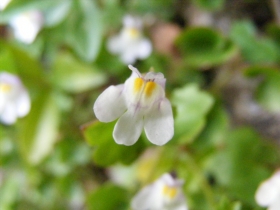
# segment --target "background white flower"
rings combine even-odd
[[[120,33],[121,34],[116,35],[109,39],[108,44],[108,49],[111,53],[120,55],[120,59],[126,64],[133,64],[136,60],[137,59],[144,59],[148,57],[151,53],[152,51],[152,46],[150,41],[143,36],[142,31],[142,23],[140,19],[129,15],[128,15],[124,17],[123,22],[123,27]]]
[[[187,210],[188,208],[186,202],[185,197],[182,190],[183,181],[175,179],[169,174],[163,174],[160,178],[150,185],[143,188],[133,199],[131,203],[132,210]]]
[[[5,9],[8,4],[9,4],[11,0],[0,0],[0,11]]]
[[[13,30],[15,38],[24,43],[28,44],[32,43],[35,39],[43,24],[43,18],[42,13],[36,10],[32,10],[34,11],[30,11],[15,15],[11,20],[9,23]]]
[[[268,207],[268,210],[279,210],[280,208],[280,170],[277,171],[277,172],[272,175],[273,176],[263,182],[258,188],[255,197],[256,201],[260,206],[264,207]]]
[[[96,117],[102,122],[110,122],[115,120],[120,117],[114,128],[113,137],[118,144],[131,145],[135,143],[139,138],[144,127],[147,138],[153,143],[157,145],[162,145],[168,142],[173,137],[174,131],[174,122],[171,105],[169,101],[165,96],[165,79],[163,74],[150,72],[143,77],[137,69],[130,65],[129,68],[133,71],[132,75],[128,78],[124,84],[108,87],[97,99],[93,107]]]
[[[20,80],[17,76],[4,72],[0,72],[0,121],[4,123],[5,124],[12,124],[16,122],[17,117],[22,117],[29,113],[30,107],[30,98],[28,93],[24,87]]]

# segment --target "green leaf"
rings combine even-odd
[[[35,89],[43,89],[46,85],[45,75],[43,74],[43,70],[39,62],[34,58],[29,55],[25,52],[15,47],[7,45],[8,48],[13,58],[15,68],[17,73],[23,81],[26,86],[32,86],[34,90]]]
[[[56,145],[55,149],[50,157],[51,158],[48,158],[44,167],[46,171],[51,174],[58,177],[62,177],[68,174],[71,176],[71,172],[73,172],[77,166],[81,166],[86,164],[90,161],[91,157],[91,150],[85,142],[81,141],[77,141],[77,139],[72,139],[72,137],[68,137],[68,138],[61,139]],[[67,135],[71,136],[72,132],[68,132]]]
[[[257,100],[263,107],[272,112],[276,113],[280,111],[280,91],[279,93],[280,87],[280,74],[278,70],[273,68],[257,66],[253,66],[246,69],[245,70],[245,74],[248,76],[253,77],[260,76],[258,77],[263,77],[263,80],[257,88],[255,94],[255,96]]]
[[[39,10],[43,11],[45,9],[53,7],[56,5],[57,5],[64,1],[72,1],[70,0],[23,0],[25,1],[19,0],[12,0],[5,9],[4,11],[1,11],[0,16],[0,23],[8,23],[12,17],[13,18],[16,15],[22,13],[32,10]]]
[[[0,209],[6,210],[10,210],[14,209],[13,207],[17,199],[18,194],[20,189],[20,174],[9,174],[10,176],[5,178],[4,182],[2,184],[0,190]]]
[[[66,23],[66,42],[71,46],[72,46],[76,53],[84,60],[90,62],[94,60],[98,54],[101,44],[103,32],[102,25],[102,19],[101,14],[98,8],[95,4],[95,1],[81,0],[75,0],[71,11],[71,15],[67,18]]]
[[[194,28],[188,29],[181,33],[176,42],[177,47],[181,50],[187,63],[192,66],[202,67],[216,65],[220,64],[226,61],[232,57],[236,53],[236,49],[235,45],[231,42],[222,37],[219,33],[209,28],[205,28],[201,27],[202,28]]]
[[[229,120],[225,108],[223,107],[221,102],[219,103],[215,103],[215,104],[211,110],[207,117],[207,123],[205,127],[197,139],[192,145],[202,156],[206,155],[208,152],[212,152],[216,147],[222,144],[227,136],[227,135],[229,131]]]
[[[173,7],[174,9],[175,5],[175,4],[173,0],[166,0],[162,1],[154,0],[136,0],[134,1],[127,1],[128,5],[128,9],[129,8],[137,14],[138,13],[145,15],[146,14],[152,14],[158,17],[159,16],[166,19],[170,19],[174,13]]]
[[[268,24],[267,31],[269,35],[270,35],[277,45],[280,50],[280,29],[279,25],[270,24],[269,26]]]
[[[244,58],[246,60],[253,64],[271,64],[275,62],[279,61],[280,56],[279,55],[279,51],[273,40],[266,37],[258,38],[256,34],[256,30],[254,26],[251,22],[247,21],[240,21],[234,23],[230,32],[230,35],[233,41],[238,45],[241,50],[242,55]]]
[[[213,157],[209,166],[211,171],[214,175],[217,184],[227,189],[229,194],[235,198],[245,202],[253,206],[256,206],[254,195],[259,184],[269,176],[273,172],[269,172],[264,166],[264,164],[272,164],[273,160],[272,156],[277,155],[277,148],[273,149],[271,145],[265,144],[264,140],[260,138],[259,134],[248,128],[240,128],[229,134],[225,140],[223,147],[220,147],[218,152]]]
[[[87,199],[87,209],[92,210],[123,210],[128,208],[128,204],[127,202],[128,198],[128,194],[127,191],[117,186],[110,183],[107,183],[89,195]]]
[[[213,99],[208,93],[200,91],[196,84],[191,84],[193,85],[188,85],[180,89],[178,89],[173,92],[172,101],[175,106],[176,110],[175,123],[175,138],[179,138],[179,143],[186,143],[192,141],[201,131],[205,125],[206,121],[205,117],[209,111],[213,104]]]
[[[19,140],[20,149],[24,157],[30,164],[35,165],[37,164],[51,152],[55,143],[57,139],[60,117],[59,109],[55,101],[54,94],[47,92],[41,92],[41,95],[32,104],[30,113],[27,116],[22,122],[22,125],[20,125]]]
[[[89,65],[80,62],[73,57],[69,54],[65,53],[58,54],[54,64],[54,68],[52,74],[52,80],[55,85],[60,88],[66,91],[73,93],[79,93],[99,86],[103,84],[106,80],[104,73],[99,72],[93,67]]]
[[[88,124],[87,124],[82,127],[82,131],[85,138],[90,145],[95,146],[102,144],[103,142],[107,142],[108,140],[113,141],[112,133],[114,126],[115,122],[106,123],[102,123],[98,121],[95,121],[95,122]]]
[[[241,210],[242,208],[242,206],[240,202],[237,202],[231,203],[228,198],[224,197],[223,197],[220,202],[218,207],[217,210]]]
[[[13,56],[11,52],[6,48],[2,48],[1,50],[0,48],[0,71],[6,71],[12,73],[16,73],[16,68]],[[2,46],[4,45],[0,45]],[[3,43],[0,43],[1,44]]]
[[[213,11],[222,9],[224,5],[225,1],[226,0],[192,0],[195,4],[203,9],[209,10]]]
[[[113,140],[112,134],[115,122],[107,123],[103,123],[96,121],[82,128],[83,133],[85,138],[90,145],[95,146],[95,149],[93,155],[94,162],[99,165],[104,166],[108,166],[113,164],[119,162],[126,164],[132,163],[139,155],[144,149],[144,145],[141,139],[141,137],[134,145],[130,146],[119,145]]]
[[[62,22],[66,17],[69,13],[73,2],[73,0],[60,0],[56,2],[57,3],[46,8],[45,7],[43,11],[44,19],[44,25],[47,26],[53,26],[58,24]]]

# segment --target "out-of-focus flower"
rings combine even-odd
[[[122,186],[128,189],[129,188],[133,187],[137,181],[137,176],[136,165],[134,164],[127,166],[128,165],[116,164],[108,168],[107,169],[106,171],[108,176],[112,182],[116,183],[117,185]]]
[[[142,31],[142,23],[140,19],[128,15],[124,17],[123,22],[123,27],[119,35],[114,36],[108,40],[108,49],[111,53],[120,55],[120,59],[126,64],[132,64],[138,59],[145,59],[151,54],[152,48],[151,42],[148,39],[144,38]]]
[[[15,38],[24,43],[28,44],[32,43],[35,39],[43,24],[43,18],[42,13],[36,10],[31,10],[33,11],[29,11],[18,14],[11,18],[9,24],[13,30]],[[5,7],[12,1],[10,0],[0,0],[0,11],[5,9]]]
[[[186,202],[185,197],[182,190],[183,181],[175,179],[169,174],[163,174],[160,178],[150,185],[143,188],[133,199],[131,203],[132,210],[187,210],[188,208]]]
[[[115,120],[120,117],[114,128],[113,136],[117,144],[132,145],[137,141],[144,127],[147,138],[153,143],[157,145],[162,145],[168,142],[173,137],[174,131],[174,122],[171,105],[169,101],[165,96],[165,84],[166,80],[163,74],[150,72],[143,77],[137,69],[130,65],[128,66],[132,71],[132,75],[128,78],[124,84],[108,87],[97,99],[93,107],[96,117],[102,122],[110,122]]]
[[[0,72],[0,121],[4,123],[5,124],[11,124],[15,123],[17,118],[20,117],[27,115],[30,109],[30,98],[28,93],[18,77],[8,73],[4,72]]]
[[[279,210],[280,208],[280,170],[278,170],[275,174],[271,175],[273,176],[263,182],[258,188],[255,195],[255,199],[258,204],[263,207],[268,207],[268,210]]]
[[[8,4],[9,4],[11,0],[1,0],[0,3],[0,11],[5,9]]]
[[[43,24],[43,18],[42,14],[39,11],[35,10],[34,11],[30,11],[15,15],[11,20],[9,24],[13,30],[15,38],[24,43],[28,44],[32,43],[35,39]]]

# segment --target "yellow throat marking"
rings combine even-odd
[[[141,91],[144,84],[144,82],[142,78],[136,78],[134,81],[134,85],[133,92],[135,93],[139,93]]]
[[[177,191],[176,187],[170,187],[165,185],[163,188],[163,194],[171,199],[172,199],[176,196],[177,192]]]
[[[11,85],[4,83],[2,84],[0,84],[0,92],[6,93],[10,91],[11,91],[12,87]]]
[[[130,37],[135,38],[139,36],[140,34],[139,30],[135,28],[130,28],[128,29],[127,30],[127,31]]]
[[[152,81],[145,82],[142,78],[137,78],[134,80],[134,84],[133,91],[135,94],[139,93],[143,88],[143,94],[148,97],[150,97],[155,89],[156,89],[156,83]]]
[[[149,97],[151,96],[156,87],[156,83],[154,82],[149,81],[149,82],[146,83],[144,90],[144,94]]]

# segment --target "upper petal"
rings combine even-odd
[[[125,114],[121,116],[121,117],[116,124],[114,128],[113,134],[114,140],[115,138],[116,143],[121,144],[128,145],[126,146],[132,145],[137,141],[141,134],[143,127],[143,118],[142,114],[136,111],[135,113],[133,110],[128,110]]]
[[[139,28],[139,30],[142,26],[142,22],[140,18],[129,15],[126,15],[125,17],[124,15],[123,22],[124,27],[132,27]]]
[[[101,94],[97,99],[94,104],[93,109],[96,116],[99,121],[103,122],[110,122],[116,119],[122,115],[125,111],[127,109],[126,105],[125,100],[122,93],[124,85],[119,85],[117,86],[111,86],[109,87],[103,92]]]
[[[160,102],[155,104],[152,108],[144,117],[144,127],[147,138],[153,143],[157,145],[162,145],[166,143],[173,137],[174,133],[174,122],[171,105],[168,99],[164,98]]]
[[[166,79],[165,79],[163,74],[159,72],[157,73],[153,72],[149,72],[145,75],[144,79],[147,80],[152,80],[162,86],[163,89],[165,89],[165,87]]]
[[[164,183],[166,185],[174,187],[180,187],[184,184],[184,180],[178,179],[173,178],[169,173],[166,173],[162,175],[159,180],[160,181]]]

